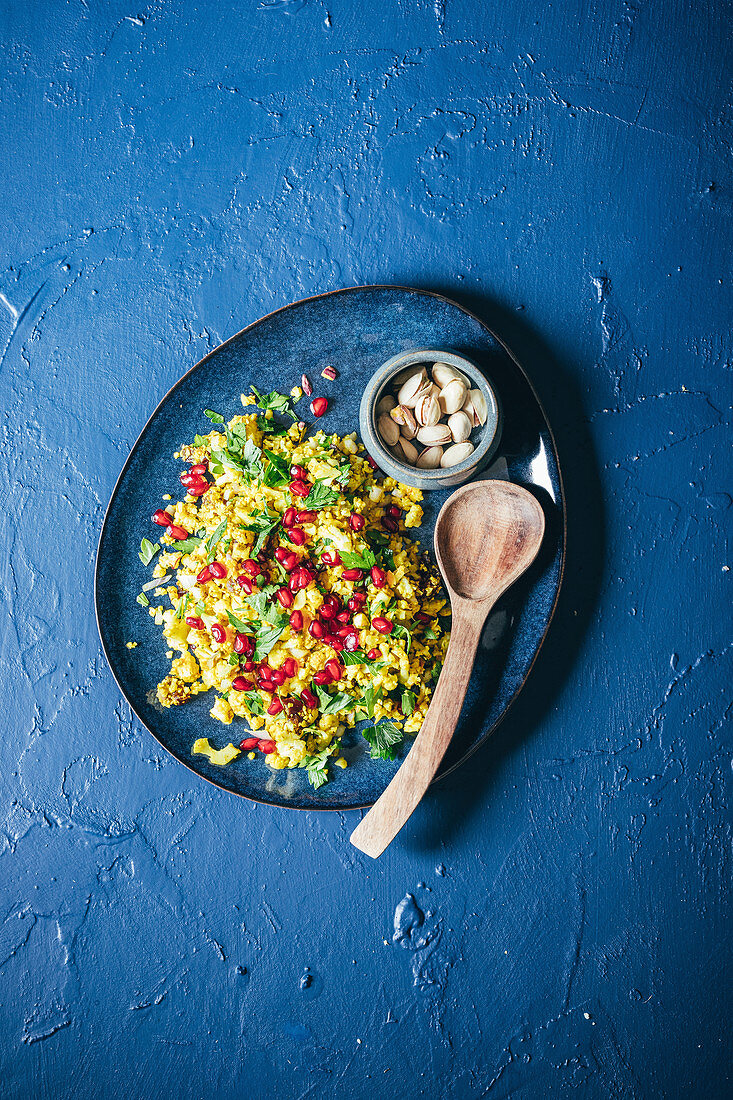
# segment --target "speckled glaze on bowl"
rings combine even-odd
[[[392,355],[375,373],[366,387],[360,403],[359,426],[363,443],[381,470],[402,483],[425,490],[457,488],[486,467],[496,452],[500,442],[502,426],[501,404],[492,386],[478,366],[465,356],[446,348],[418,348]],[[390,385],[392,379],[411,366],[425,365],[429,370],[435,362],[441,362],[453,367],[470,379],[473,388],[480,389],[486,400],[488,413],[486,424],[473,430],[471,437],[475,450],[465,461],[447,469],[423,470],[397,460],[380,438],[376,425],[376,406],[381,397],[391,392]]]
[[[141,538],[155,533],[149,517],[165,494],[178,494],[181,463],[172,458],[179,445],[211,427],[202,410],[212,408],[229,417],[242,410],[239,395],[251,386],[287,392],[305,370],[313,382],[316,394],[330,398],[329,411],[316,426],[342,434],[355,430],[362,392],[377,369],[397,348],[451,347],[469,355],[491,378],[504,404],[504,424],[500,453],[488,475],[505,477],[530,489],[543,504],[547,524],[544,545],[532,569],[504,596],[487,620],[458,728],[438,774],[445,775],[469,756],[495,728],[526,680],[553,615],[561,582],[565,543],[565,504],[555,446],[545,414],[524,371],[503,344],[477,317],[440,294],[400,287],[372,286],[341,290],[296,302],[255,322],[203,358],[178,381],[155,409],[126,461],[113,492],[100,535],[95,578],[96,613],[103,649],[120,689],[140,721],[175,758],[212,784],[250,799],[290,808],[347,810],[371,805],[388,785],[413,741],[408,738],[395,761],[372,761],[364,738],[354,733],[346,736],[342,749],[349,768],[331,768],[332,782],[314,791],[304,770],[272,771],[261,756],[250,762],[244,755],[223,769],[190,752],[195,739],[204,734],[218,747],[245,733],[209,718],[210,694],[200,694],[183,706],[165,710],[156,702],[155,687],[169,669],[162,633],[135,598],[151,574],[137,558]],[[425,494],[423,527],[410,532],[431,554],[435,518],[449,491]],[[340,375],[333,383],[320,377],[325,365],[335,365]]]

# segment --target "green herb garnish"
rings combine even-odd
[[[160,544],[153,544],[148,538],[143,538],[141,542],[139,557],[143,565],[147,566],[155,555],[160,549]]]
[[[264,453],[268,460],[268,465],[263,478],[264,484],[269,487],[278,488],[288,484],[290,480],[288,463],[284,458],[267,449],[263,449]]]
[[[247,691],[242,694],[242,696],[250,712],[257,715],[264,715],[264,707],[259,693],[255,691]]]
[[[223,519],[206,541],[205,548],[207,556],[207,563],[209,564],[214,561],[215,555],[215,549],[222,537],[227,525],[227,519]]]
[[[337,752],[340,744],[340,741],[335,741],[324,749],[317,753],[312,755],[306,756],[303,763],[307,770],[308,778],[313,787],[317,789],[328,782],[328,772],[327,767],[329,757]]]
[[[414,712],[416,701],[416,694],[408,689],[402,692],[401,705],[402,712],[405,717],[409,717]]]
[[[368,570],[376,564],[376,555],[368,548],[361,554],[349,552],[339,551],[343,565],[347,568],[356,568]]]
[[[403,732],[391,722],[385,720],[363,730],[362,734],[370,746],[370,758],[375,759],[393,760],[395,756],[395,748],[403,739]]]
[[[256,662],[263,660],[267,655],[284,632],[285,626],[274,626],[269,624],[263,625],[257,630],[256,641],[256,648],[252,659]]]
[[[211,410],[206,409],[208,410],[204,410],[204,414],[212,423],[217,424],[224,424],[224,417],[217,413]]]
[[[255,396],[257,406],[264,412],[271,410],[291,417],[295,423],[299,419],[294,411],[291,409],[291,398],[276,391],[263,395],[252,385],[251,390]]]
[[[345,693],[335,693],[331,695],[320,686],[316,684],[315,687],[319,702],[319,710],[324,714],[334,714],[350,707],[354,707],[354,701],[351,696]]]
[[[143,591],[137,596],[136,601],[137,603],[144,607],[148,607],[150,602],[148,598]]]
[[[338,491],[333,489],[323,480],[317,480],[314,484],[309,493],[302,503],[302,508],[306,510],[318,510],[332,505],[338,502],[341,495]]]
[[[393,627],[392,636],[396,638],[403,637],[407,637],[407,643],[406,652],[409,653],[412,642],[412,637],[411,633],[407,628],[400,624],[395,624]]]

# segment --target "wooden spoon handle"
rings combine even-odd
[[[451,740],[460,715],[485,617],[479,616],[454,617],[450,641],[442,671],[424,722],[406,759],[387,788],[351,834],[351,843],[372,858],[377,858],[391,842],[417,806],[429,786]]]

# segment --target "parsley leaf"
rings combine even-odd
[[[319,710],[324,714],[334,714],[354,705],[352,697],[345,693],[336,693],[332,695],[323,689],[319,684],[315,685],[317,695],[319,700]]]
[[[269,487],[278,488],[288,484],[290,480],[289,473],[289,466],[286,460],[281,456],[276,454],[268,449],[264,449],[264,453],[268,460],[268,465],[264,477],[264,484]]]
[[[269,625],[262,625],[257,632],[256,639],[256,648],[252,658],[256,662],[263,660],[265,656],[269,653],[284,631],[285,627],[279,625],[273,626]]]
[[[384,720],[376,725],[367,728],[362,731],[364,737],[370,745],[370,758],[375,759],[382,759],[393,760],[395,756],[395,748],[403,739],[403,732],[391,722]]]
[[[321,480],[316,480],[307,497],[303,500],[302,507],[306,510],[318,510],[333,505],[339,501],[341,494],[327,485],[325,481]]]
[[[143,565],[147,566],[155,555],[160,549],[160,544],[153,544],[148,538],[142,538],[139,557]]]
[[[252,556],[256,556],[263,547],[270,533],[280,523],[280,517],[276,515],[273,517],[267,512],[253,514],[250,524],[243,525],[245,530],[259,534],[252,549]]]
[[[273,625],[283,627],[289,619],[270,598],[279,587],[276,585],[269,585],[257,592],[253,592],[247,601],[260,617]]]
[[[416,696],[414,692],[407,690],[402,692],[401,703],[402,712],[405,717],[409,717],[414,712],[416,700]]]
[[[261,698],[258,692],[254,691],[248,691],[241,693],[246,705],[252,714],[259,715],[264,715],[264,706]]]
[[[219,524],[206,541],[205,548],[207,555],[207,564],[213,562],[215,555],[214,550],[222,537],[227,525],[227,520],[225,517]]]
[[[203,537],[191,536],[190,537],[177,543],[175,549],[182,554],[186,554],[197,547],[203,541]]]
[[[272,391],[265,395],[261,394],[253,385],[250,389],[256,398],[256,403],[259,408],[264,411],[272,410],[291,417],[296,423],[298,418],[290,406],[292,400],[287,396],[276,391]]]
[[[250,633],[253,625],[242,620],[232,613],[227,610],[226,614],[231,625],[240,633]]]
[[[207,409],[208,410],[204,410],[204,415],[209,419],[215,424],[224,424],[224,417],[217,413]]]
[[[136,602],[142,606],[147,607],[149,606],[149,600],[145,593],[141,592],[136,598]]]
[[[400,624],[395,624],[391,635],[396,638],[403,637],[407,638],[406,652],[409,653],[412,642],[412,637],[411,633],[407,628]]]
[[[376,689],[370,685],[365,691],[363,696],[358,705],[364,711],[366,718],[373,719],[374,715],[374,704],[381,696],[381,689]]]
[[[313,787],[317,789],[328,782],[328,772],[327,768],[329,756],[333,755],[338,749],[340,742],[336,741],[318,753],[306,756],[303,763],[307,770],[308,778]]]
[[[424,632],[424,638],[432,640],[437,639],[438,636],[435,631],[432,627],[427,627]]]
[[[372,551],[368,548],[361,554],[349,552],[339,551],[343,565],[347,568],[356,568],[368,570],[376,564],[376,557]]]

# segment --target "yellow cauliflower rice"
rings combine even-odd
[[[137,598],[162,629],[172,667],[156,691],[163,707],[176,706],[205,691],[216,693],[210,715],[226,726],[244,721],[235,738],[217,749],[203,736],[191,748],[222,767],[243,754],[262,752],[271,768],[305,767],[315,787],[328,780],[328,761],[346,767],[340,748],[343,733],[361,721],[373,758],[391,758],[405,733],[414,735],[421,727],[447,649],[449,607],[436,570],[421,547],[404,533],[422,522],[421,491],[377,476],[354,432],[342,438],[319,430],[309,438],[284,395],[254,393],[241,401],[258,409],[229,420],[206,410],[216,429],[181,448],[177,456],[190,466],[180,476],[188,494],[152,517],[165,531],[157,544],[143,538],[140,556],[145,565],[153,563],[152,579]],[[272,411],[293,419],[289,427],[280,426]]]

